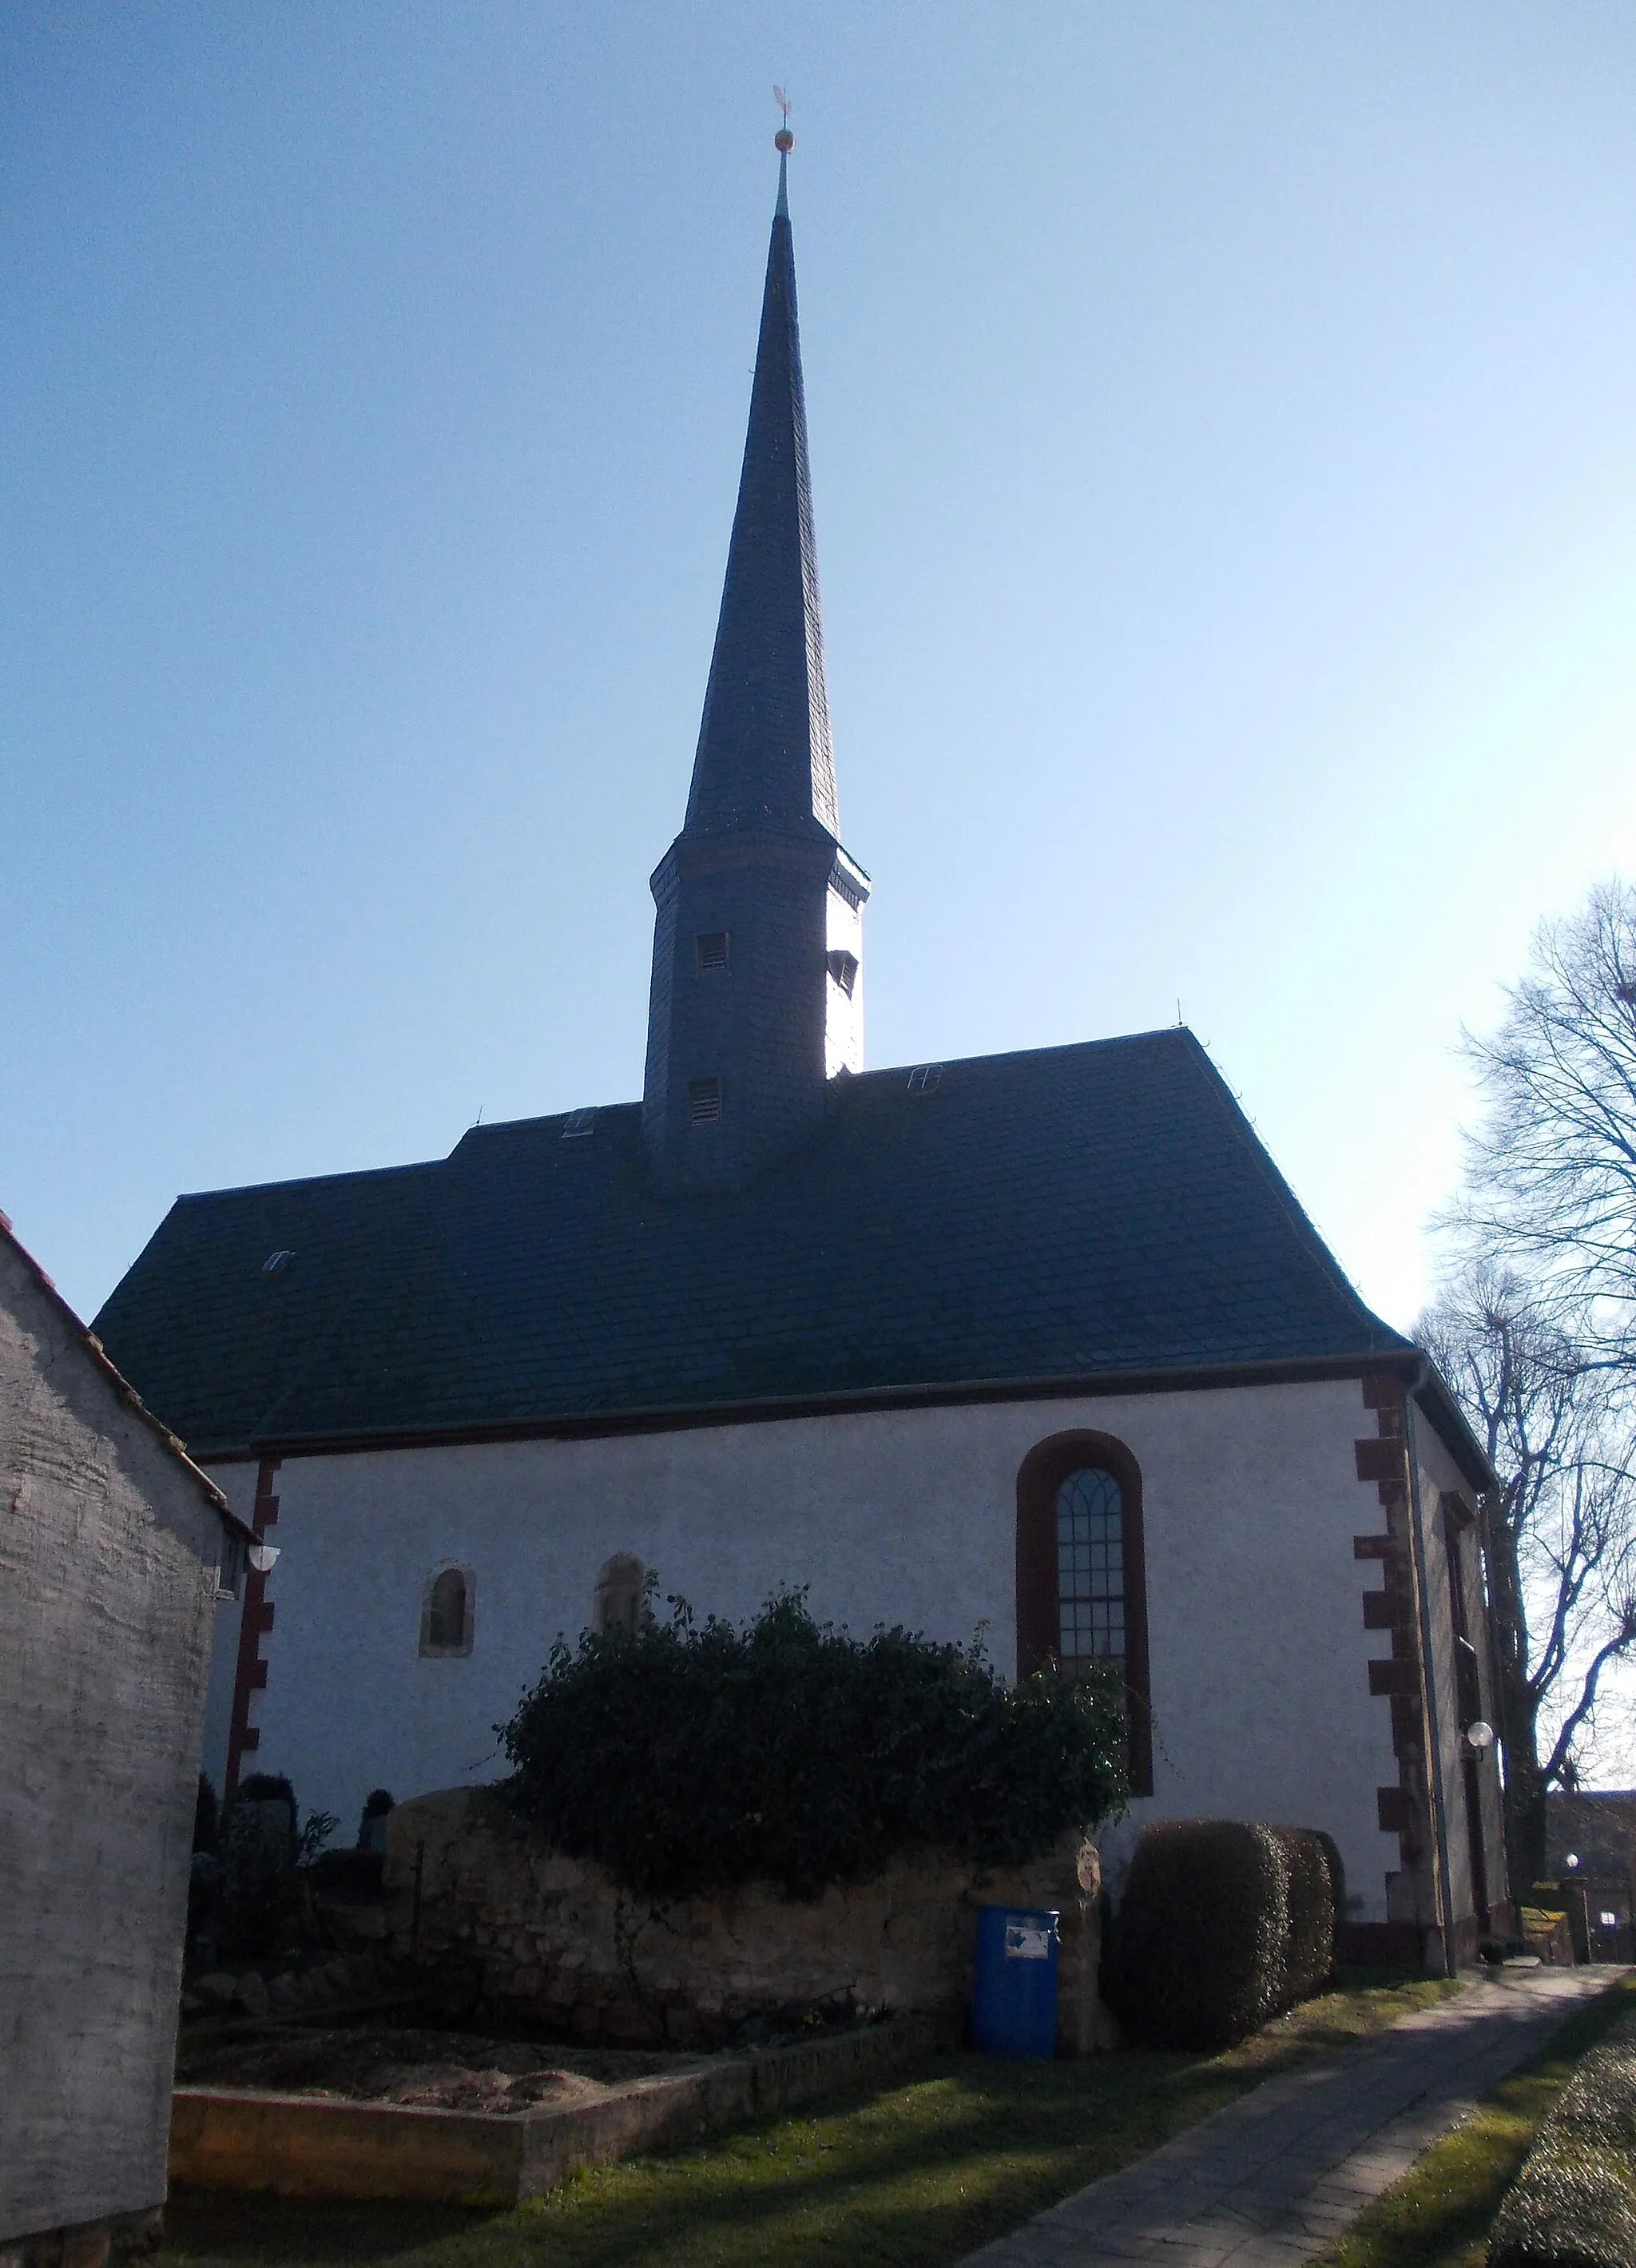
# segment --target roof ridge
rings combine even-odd
[[[859,1083],[903,1075],[933,1063],[945,1071],[975,1064],[1014,1063],[1031,1057],[1084,1053],[1132,1045],[1139,1042],[1194,1038],[1186,1027],[1167,1026],[1135,1033],[1108,1035],[1097,1038],[1049,1043],[1031,1048],[1010,1049],[957,1057],[930,1054],[910,1058],[898,1064],[876,1066],[851,1076]]]
[[[174,1206],[214,1201],[229,1197],[321,1187],[325,1185],[440,1172],[447,1161],[446,1157],[409,1160],[394,1166],[348,1169],[323,1174],[179,1193],[172,1203]]]

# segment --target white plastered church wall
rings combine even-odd
[[[1366,1419],[1356,1381],[1327,1383],[885,1411],[613,1437],[288,1458],[277,1474],[280,1513],[257,1768],[289,1772],[302,1802],[352,1821],[368,1788],[383,1784],[397,1796],[497,1776],[505,1767],[491,1727],[509,1717],[559,1634],[572,1643],[591,1618],[596,1574],[612,1551],[633,1551],[701,1614],[748,1616],[777,1586],[806,1584],[814,1613],[863,1632],[883,1621],[963,1641],[981,1625],[1001,1669],[1014,1668],[1015,1476],[1026,1452],[1049,1435],[1084,1428],[1117,1436],[1142,1468],[1156,1788],[1132,1817],[1208,1814],[1324,1826],[1341,1843],[1359,1920],[1384,1918],[1383,1881],[1396,1844],[1377,1828],[1375,1790],[1395,1778],[1387,1704],[1368,1695],[1367,1660],[1389,1641],[1363,1630],[1353,1535],[1375,1524],[1374,1494],[1356,1481],[1352,1446]],[[475,1571],[475,1641],[468,1659],[423,1660],[416,1648],[423,1587],[431,1569],[453,1562]]]

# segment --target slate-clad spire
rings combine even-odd
[[[813,525],[792,232],[787,204],[786,158],[781,153],[778,197],[771,232],[747,440],[717,633],[686,819],[688,832],[711,832],[750,823],[799,828],[814,818],[833,835],[838,829]]]
[[[717,633],[684,826],[652,876],[656,920],[643,1114],[645,1147],[662,1183],[675,1189],[727,1189],[778,1163],[823,1125],[829,1079],[862,1068],[861,917],[869,880],[839,844],[820,616],[785,156],[792,140],[779,134],[780,178],[766,274],[748,430]]]

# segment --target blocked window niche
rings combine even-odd
[[[468,1656],[472,1652],[475,1613],[475,1576],[469,1567],[447,1564],[430,1575],[424,1587],[420,1626],[419,1653],[424,1658],[453,1658]]]
[[[647,1591],[649,1571],[641,1558],[633,1554],[623,1552],[613,1554],[600,1569],[595,1584],[593,1627],[601,1635],[620,1629],[632,1631],[649,1619]]]

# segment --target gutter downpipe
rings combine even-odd
[[[1405,1440],[1409,1468],[1411,1543],[1419,1610],[1437,1863],[1437,1886],[1445,1976],[1453,1980],[1457,1975],[1447,1810],[1426,1556],[1416,1434],[1416,1395],[1425,1372],[1423,1365],[1419,1376],[1407,1385],[1404,1396]]]

